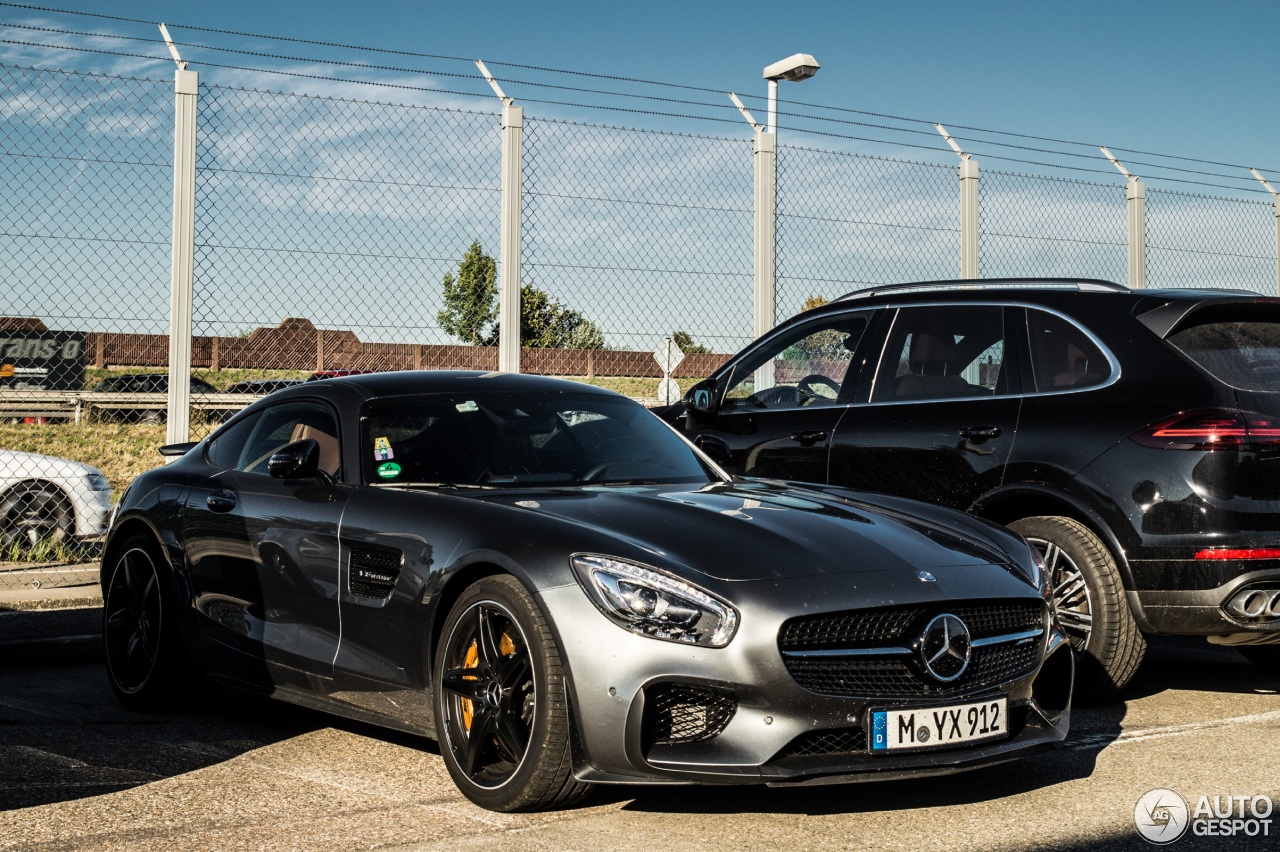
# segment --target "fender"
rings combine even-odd
[[[1005,524],[1027,517],[1045,514],[1042,510],[1027,512],[1003,510],[999,509],[1010,501],[1032,499],[1032,505],[1042,506],[1047,502],[1064,506],[1068,511],[1060,513],[1080,521],[1101,538],[1115,560],[1126,592],[1134,589],[1133,580],[1125,549],[1114,532],[1112,527],[1095,508],[1078,495],[1046,483],[1030,483],[1024,482],[1001,486],[982,495],[969,509],[970,513]]]

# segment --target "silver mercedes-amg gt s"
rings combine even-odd
[[[1050,603],[1052,596],[1039,556],[1016,534],[960,513],[903,500],[776,481],[733,479],[645,409],[616,394],[565,381],[509,374],[407,372],[346,377],[287,388],[253,404],[199,444],[164,448],[179,460],[137,478],[122,497],[105,549],[102,572],[106,661],[112,687],[127,705],[147,709],[187,694],[197,673],[296,702],[437,739],[449,773],[470,800],[496,810],[540,809],[578,802],[593,783],[823,783],[944,773],[1013,759],[1061,741],[1067,732],[1074,662]]]

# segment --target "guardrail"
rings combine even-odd
[[[132,420],[146,420],[148,413],[156,414],[167,410],[167,393],[161,392],[22,391],[0,391],[0,418],[14,420],[30,418],[68,420],[79,424],[93,418],[95,412],[114,418],[127,417]],[[235,393],[193,394],[193,406],[201,411],[228,414],[236,412],[263,396],[262,394]]]

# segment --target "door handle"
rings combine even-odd
[[[1001,429],[997,426],[986,426],[978,427],[968,427],[960,431],[961,436],[973,442],[978,443],[990,439],[998,438],[1001,434]]]
[[[228,512],[235,508],[236,504],[236,498],[234,493],[225,490],[212,492],[206,499],[207,505],[211,511],[222,513]]]
[[[826,440],[827,436],[827,432],[823,431],[800,431],[791,435],[790,438],[798,443],[802,446],[807,447]]]

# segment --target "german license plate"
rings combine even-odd
[[[899,750],[943,748],[1001,738],[1008,734],[1007,698],[1003,696],[983,701],[958,705],[940,706],[916,709],[896,709],[874,710],[870,711],[871,747],[872,753]]]

